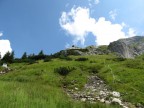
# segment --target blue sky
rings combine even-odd
[[[144,13],[143,15],[144,8],[143,3],[144,5],[144,0],[125,0],[127,1],[121,0],[62,0],[58,1],[52,0],[0,0],[0,52],[3,54],[8,51],[15,51],[16,57],[20,57],[25,51],[29,54],[33,53],[37,54],[41,49],[47,54],[55,53],[56,52],[72,45],[75,44],[79,46],[96,45],[108,44],[112,41],[114,41],[120,38],[125,38],[130,37],[136,35],[144,35]]]

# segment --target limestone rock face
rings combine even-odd
[[[112,52],[115,52],[116,53],[120,56],[124,58],[133,58],[138,55],[140,55],[144,53],[144,37],[142,36],[137,36],[133,37],[124,39],[121,39],[117,41],[111,42],[109,46],[108,45],[108,49]]]

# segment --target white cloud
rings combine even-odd
[[[133,28],[129,28],[127,35],[128,33],[128,37],[136,36],[136,32]]]
[[[70,34],[73,36],[74,40],[74,44],[76,44],[79,40],[84,46],[85,38],[85,37],[90,30],[94,23],[95,23],[95,19],[89,17],[89,9],[79,7],[75,9],[73,8],[72,7],[71,12],[65,13],[67,12],[63,12],[61,17],[60,19],[60,23],[61,27],[65,30]]]
[[[81,42],[82,45],[84,45],[86,36],[88,36],[88,33],[92,33],[95,36],[96,40],[95,39],[96,44],[101,45],[107,45],[111,42],[117,40],[121,38],[125,38],[131,35],[133,36],[135,34],[134,29],[129,28],[129,30],[127,34],[124,32],[123,31],[123,30],[126,25],[125,23],[119,24],[113,24],[112,22],[108,21],[103,17],[100,17],[97,21],[95,18],[91,18],[90,15],[90,10],[87,8],[77,7],[79,8],[72,8],[70,12],[63,12],[60,19],[59,18],[60,25],[62,28],[63,29],[68,33],[74,38],[73,43],[76,44],[79,42]]]
[[[128,27],[127,26],[123,21],[121,25],[124,27]]]
[[[98,45],[107,45],[111,42],[112,42],[121,38],[125,38],[126,36],[124,32],[122,31],[123,27],[121,24],[113,24],[109,21],[106,21],[104,17],[101,17],[96,23],[92,31],[91,31],[97,39],[96,42]]]
[[[2,58],[8,51],[11,52],[12,50],[10,43],[10,41],[8,40],[0,40],[0,53]],[[2,34],[4,33],[0,33],[0,36],[4,35]]]
[[[0,36],[3,36],[3,34],[4,33],[0,32]]]
[[[115,20],[115,19],[117,15],[117,10],[116,9],[109,12],[109,14],[111,19],[114,20]]]

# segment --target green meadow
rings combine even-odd
[[[72,89],[75,87],[82,89],[86,83],[89,75],[97,75],[104,80],[111,89],[120,92],[122,97],[124,101],[127,101],[135,104],[139,103],[144,104],[144,63],[143,56],[138,57],[135,59],[124,59],[116,57],[112,53],[107,55],[103,55],[83,56],[68,56],[72,59],[64,59],[56,58],[46,62],[42,60],[36,62],[32,64],[24,63],[13,63],[8,65],[12,69],[8,73],[0,75],[0,108],[116,108],[116,106],[112,106],[103,104],[98,102],[94,103],[84,102],[73,100],[72,98],[68,97],[63,88],[64,84],[67,88]],[[72,69],[65,74],[55,71],[61,67],[66,67]],[[77,82],[74,84],[70,84],[74,80]],[[79,58],[87,58],[84,60],[79,60]]]

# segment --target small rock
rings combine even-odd
[[[129,108],[126,106],[121,106],[124,108]]]
[[[112,94],[114,97],[120,97],[120,93],[115,91],[113,91]]]
[[[86,101],[86,98],[81,98],[81,101],[84,102]]]
[[[136,107],[139,108],[144,108],[144,107],[141,103],[137,103]]]
[[[122,104],[121,100],[118,98],[113,98],[112,103],[118,103],[120,106]]]
[[[103,83],[103,81],[99,81],[102,83]]]
[[[75,90],[78,90],[77,86],[76,88],[75,86]]]
[[[100,97],[96,97],[97,100],[101,98]]]
[[[105,91],[107,91],[106,87],[104,90]]]
[[[106,92],[102,91],[101,90],[99,94],[101,98],[106,97],[107,96]]]
[[[105,101],[105,99],[101,99],[100,102],[104,103]]]
[[[91,98],[91,96],[87,95],[86,98]]]
[[[106,104],[111,104],[111,102],[109,101],[105,101]]]
[[[72,94],[76,97],[80,96],[79,95],[75,93],[76,94]]]
[[[93,89],[92,92],[95,92],[96,90],[97,89]]]
[[[105,92],[104,91],[100,91],[100,95],[105,95]]]
[[[96,99],[92,98],[88,98],[89,101],[94,101]]]

